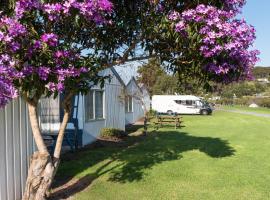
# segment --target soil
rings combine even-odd
[[[81,179],[79,179],[73,178],[67,182],[64,180],[58,181],[57,185],[60,185],[57,187],[52,189],[50,198],[48,199],[51,200],[70,200],[74,199],[71,197],[73,196],[77,193],[82,191],[85,189],[92,183],[93,179],[92,177],[88,176],[85,177]],[[61,181],[62,183],[62,184],[60,183]]]

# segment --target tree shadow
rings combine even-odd
[[[185,132],[171,131],[164,131],[160,130],[159,132],[154,131],[145,136],[132,136],[128,137],[124,145],[112,147],[113,146],[105,147],[99,147],[95,149],[83,150],[72,156],[64,156],[64,160],[60,168],[56,179],[66,177],[66,181],[68,181],[78,174],[94,166],[98,165],[99,167],[92,173],[86,174],[87,180],[90,180],[88,185],[90,185],[93,180],[105,174],[109,175],[109,181],[122,183],[126,182],[141,181],[146,175],[146,169],[150,169],[154,166],[166,161],[178,160],[182,158],[182,153],[193,150],[197,150],[213,158],[217,159],[234,155],[235,151],[230,145],[228,141],[217,138],[192,136]]]
[[[230,148],[228,141],[218,138],[204,137],[200,137],[192,136],[187,133],[181,133],[174,131],[165,132],[159,131],[158,133],[154,133],[151,138],[131,148],[126,149],[121,152],[116,159],[120,161],[124,161],[124,165],[121,169],[114,172],[111,172],[110,181],[119,182],[127,182],[138,181],[142,179],[145,174],[145,169],[149,169],[155,165],[165,161],[177,160],[182,158],[181,153],[194,150],[198,150],[213,158],[219,158],[226,157],[234,155],[235,151],[231,146]]]
[[[143,128],[145,126],[137,124],[135,125],[129,124],[131,125],[126,125],[125,130],[128,134],[135,132]]]
[[[63,181],[61,186],[59,181],[57,188],[54,184],[54,189],[53,189],[51,194],[49,198],[47,199],[52,200],[66,199],[82,191],[89,186],[92,182],[94,180],[92,175],[89,174],[79,179],[72,179],[68,181]]]

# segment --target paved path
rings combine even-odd
[[[246,111],[234,110],[218,109],[216,109],[222,111],[235,113],[249,115],[257,116],[262,117],[270,118],[270,114],[266,114],[253,112]]]

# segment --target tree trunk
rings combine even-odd
[[[61,125],[58,135],[55,149],[53,158],[49,153],[42,137],[38,121],[37,108],[37,102],[30,102],[32,101],[27,102],[28,106],[30,121],[34,138],[38,149],[38,151],[33,154],[28,172],[28,174],[24,196],[23,196],[22,200],[45,200],[49,195],[49,190],[56,173],[59,165],[63,139],[64,137],[65,129],[67,125],[71,110],[71,102],[73,95],[69,93],[65,98],[63,102],[64,112],[64,118]]]
[[[44,154],[37,152],[35,152],[32,157],[31,159],[31,163],[28,172],[28,176],[26,184],[25,193],[24,192],[23,200],[45,200],[47,197],[50,187],[59,164],[58,160],[53,161],[50,155],[48,154]]]
[[[148,119],[147,116],[147,111],[146,106],[143,102],[144,117],[144,123],[143,127],[144,127],[143,135],[145,135],[146,137],[147,133],[147,123]]]
[[[38,151],[33,154],[31,160],[30,166],[28,171],[28,175],[26,183],[25,192],[23,196],[23,200],[41,200],[46,199],[46,193],[50,186],[55,168],[53,162],[45,144],[41,133],[38,120],[37,109],[37,101],[27,101],[29,115],[32,131],[34,138]]]
[[[144,134],[146,137],[147,133],[147,116],[145,116],[144,119]]]

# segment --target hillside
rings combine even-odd
[[[255,78],[268,78],[270,75],[270,67],[262,67],[258,66],[259,67],[256,67],[253,69],[253,73]]]

